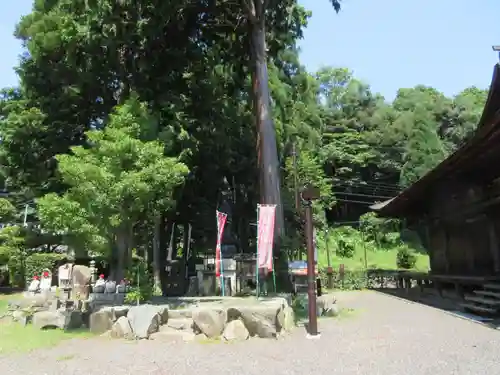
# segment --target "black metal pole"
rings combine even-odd
[[[312,204],[311,200],[304,200],[305,212],[307,247],[307,266],[308,288],[308,297],[309,335],[314,336],[318,335],[317,318],[317,309],[316,292],[314,255],[313,232]]]

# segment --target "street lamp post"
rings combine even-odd
[[[306,233],[307,247],[307,267],[308,289],[308,313],[309,317],[308,330],[308,338],[319,338],[317,322],[317,307],[316,294],[315,267],[313,233],[312,201],[320,197],[319,190],[311,186],[307,186],[301,193],[302,202],[305,208]]]

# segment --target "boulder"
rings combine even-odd
[[[295,327],[295,315],[294,311],[291,306],[286,306],[283,310],[284,319],[283,320],[282,329],[285,331],[292,331]]]
[[[323,316],[333,317],[337,317],[340,313],[340,307],[336,304],[332,304],[328,309],[323,312]]]
[[[84,322],[82,311],[74,310],[72,311],[66,311],[60,312],[64,317],[65,320],[63,329],[67,330],[77,329],[81,328]]]
[[[113,320],[116,321],[120,318],[122,317],[126,317],[130,308],[129,306],[115,306],[111,309],[113,309]]]
[[[219,307],[208,307],[199,308],[193,309],[192,317],[194,324],[195,329],[200,332],[205,334],[209,338],[213,338],[220,337],[224,329],[227,318],[227,314],[225,310]]]
[[[167,324],[167,323],[169,319],[169,305],[158,305],[157,307],[159,315],[160,315],[160,324],[162,325]]]
[[[184,319],[180,318],[182,319],[169,319],[167,324],[166,325],[171,328],[178,330],[185,330],[192,329],[193,324],[193,320],[191,319]]]
[[[238,319],[239,320],[234,320],[229,322],[226,326],[223,333],[223,338],[227,341],[246,341],[249,337],[249,332],[242,321]]]
[[[91,332],[96,334],[100,334],[105,332],[111,329],[113,324],[113,313],[112,309],[102,309],[98,311],[91,314],[89,320],[89,327]]]
[[[333,294],[324,294],[318,297],[317,298],[317,302],[318,316],[322,316],[326,315],[326,312],[332,309],[332,306],[334,306],[336,302],[336,300]]]
[[[110,336],[113,338],[119,338],[132,339],[134,338],[134,334],[128,318],[124,316],[121,316],[113,325],[111,329]]]
[[[263,338],[276,338],[278,333],[281,329],[281,328],[278,316],[282,308],[281,304],[263,304],[259,305],[249,305],[238,307],[232,307],[228,309],[228,320],[242,319],[251,336],[257,336]]]
[[[11,310],[21,309],[45,307],[49,306],[49,296],[45,294],[38,294],[34,295],[27,295],[23,298],[18,300],[8,302],[8,309]]]
[[[146,304],[146,305],[135,306],[130,308],[128,312],[127,317],[130,322],[133,331],[136,338],[142,339],[146,339],[153,333],[157,332],[159,328],[161,319],[157,306],[150,305]]]
[[[31,321],[32,316],[26,312],[22,310],[16,310],[12,312],[12,319],[16,322],[18,322],[25,326]]]
[[[66,320],[64,315],[59,312],[45,311],[39,311],[41,312],[36,312],[33,316],[32,322],[34,327],[39,329],[43,329],[56,328],[64,329]]]

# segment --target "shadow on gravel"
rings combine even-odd
[[[477,315],[463,311],[460,305],[462,301],[453,290],[444,290],[442,297],[433,289],[428,288],[421,291],[419,287],[409,289],[393,288],[373,288],[372,290],[384,294],[402,299],[410,302],[417,303],[435,308],[457,317],[478,323],[493,329],[500,329],[500,320]]]

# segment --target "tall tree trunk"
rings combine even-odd
[[[282,236],[284,228],[284,221],[280,187],[280,172],[275,129],[271,113],[270,98],[270,92],[268,82],[267,57],[265,35],[265,0],[244,0],[247,9],[250,28],[252,75],[252,89],[254,112],[257,130],[257,150],[259,170],[260,190],[260,204],[276,204],[275,240],[277,240]]]
[[[118,281],[118,282],[124,278],[125,272],[125,268],[128,250],[128,246],[127,242],[128,232],[125,228],[121,228],[117,233],[116,238],[116,249],[117,251],[116,256],[116,260],[115,269],[112,276],[113,280]]]
[[[153,266],[154,288],[156,290],[162,290],[161,281],[161,261],[160,240],[160,236],[161,226],[162,220],[161,215],[155,216],[154,223],[153,248]]]

